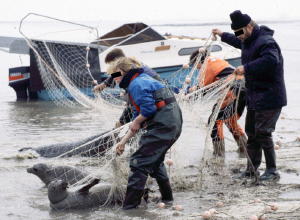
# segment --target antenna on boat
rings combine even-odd
[[[35,15],[36,16],[50,19],[62,22],[75,25],[91,29],[95,30],[97,35],[97,39],[99,37],[99,33],[97,28],[95,27],[82,24],[74,22],[69,21],[48,16],[35,13],[29,13],[23,17],[20,22],[19,28],[19,32],[22,36],[26,37],[22,30],[21,31],[22,27],[21,29],[23,23],[26,18],[32,15]]]

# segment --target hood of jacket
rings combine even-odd
[[[133,69],[129,70],[125,76],[124,76],[119,85],[121,89],[122,88],[126,90],[128,87],[132,79],[135,74],[139,74],[138,75],[144,72],[144,69],[142,68],[136,68],[138,69]]]
[[[269,35],[273,36],[274,34],[274,30],[273,30],[268,27],[263,25],[261,26],[255,25],[253,29],[252,33],[250,37],[246,39],[244,43],[247,44],[248,44],[257,38],[258,36]]]

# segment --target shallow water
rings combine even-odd
[[[288,173],[282,172],[280,173],[281,179],[279,181],[280,184],[299,184],[300,186],[300,175],[298,174]]]
[[[300,190],[296,191],[295,191],[283,193],[280,195],[280,198],[287,199],[299,199],[300,197]]]
[[[26,168],[38,162],[47,162],[47,159],[38,158],[31,160],[27,159],[23,160],[15,157],[18,148],[79,140],[84,137],[96,134],[111,128],[113,124],[112,120],[108,121],[99,113],[79,107],[73,109],[58,107],[50,102],[16,102],[13,89],[7,86],[8,68],[20,65],[20,60],[18,56],[0,51],[1,62],[0,67],[1,76],[0,83],[0,176],[0,199],[1,203],[0,210],[0,219],[96,219],[129,219],[133,218],[162,219],[171,211],[157,211],[153,205],[146,211],[141,210],[125,215],[122,211],[114,210],[96,209],[92,211],[64,212],[54,212],[50,211],[46,190],[40,180],[34,176],[26,173]],[[288,95],[288,107],[283,108],[282,119],[278,122],[277,131],[274,135],[274,139],[286,142],[293,140],[300,135],[300,87],[299,61],[300,53],[300,45],[298,41],[300,37],[300,22],[268,25],[275,30],[275,37],[281,47],[285,60],[285,76]],[[154,28],[162,33],[208,37],[212,26],[158,27]],[[197,133],[190,132],[184,135],[182,145],[191,147],[187,150],[183,147],[182,152],[188,159],[193,152],[197,152],[201,147],[197,142]],[[197,197],[197,193],[175,193],[176,201],[186,206]],[[1,35],[16,36],[16,23],[0,23]],[[186,213],[192,213],[200,208],[196,205],[185,210]],[[295,176],[283,175],[287,183],[291,183]],[[230,26],[219,26],[224,30],[228,30]],[[235,154],[229,154],[229,158],[234,158]],[[29,61],[22,59],[23,64]]]

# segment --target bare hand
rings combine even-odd
[[[134,133],[135,133],[141,128],[141,124],[135,120],[134,120],[130,126],[130,130]]]
[[[212,33],[214,37],[215,36],[217,35],[221,37],[221,35],[224,33],[219,29],[212,29]]]
[[[183,64],[182,68],[184,69],[188,69],[189,68],[189,64]]]
[[[244,75],[235,75],[235,80],[240,80],[244,79]]]
[[[245,70],[243,65],[239,66],[238,66],[233,73],[236,75],[244,75],[245,74]]]
[[[196,91],[197,90],[197,86],[192,86],[194,87],[189,88],[189,91],[190,93]]]
[[[105,87],[106,89],[106,85],[103,83],[100,84],[95,86],[93,89],[94,92],[101,92]]]
[[[115,124],[115,128],[118,128],[122,126],[123,124],[119,121],[118,120]]]
[[[208,50],[204,47],[202,47],[198,49],[199,53],[202,55],[204,55],[207,51]]]
[[[118,144],[117,142],[116,151],[116,152],[118,156],[122,155],[125,149],[125,144],[123,144],[119,142]]]

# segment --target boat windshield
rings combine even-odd
[[[116,44],[123,45],[127,45],[141,43],[148,42],[152,41],[165,40],[165,38],[150,27],[147,25],[143,23],[128,23],[130,24],[125,24],[114,30],[102,36],[94,42],[103,46],[111,46]]]

